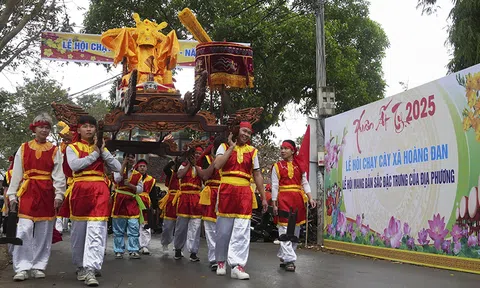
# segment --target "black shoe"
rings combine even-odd
[[[296,268],[295,264],[293,263],[295,262],[289,262],[285,264],[285,269],[286,271],[295,272]]]
[[[181,259],[183,257],[182,252],[180,249],[177,249],[176,248],[175,253],[174,259],[177,260]]]
[[[191,253],[190,256],[190,261],[193,262],[197,262],[201,260],[197,257],[196,253]]]
[[[212,262],[211,261],[210,266],[211,271],[216,272],[217,268],[218,268],[218,264],[216,262]]]

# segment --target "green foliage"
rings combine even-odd
[[[454,7],[450,11],[449,16],[451,23],[448,30],[447,44],[452,51],[452,57],[447,65],[449,72],[453,73],[477,64],[480,62],[480,21],[478,17],[480,13],[480,2],[475,0],[462,0],[464,1],[453,0]],[[417,8],[421,8],[423,13],[428,15],[433,14],[440,8],[437,4],[437,0],[418,0]]]
[[[264,107],[265,111],[260,122],[254,126],[256,131],[263,132],[282,119],[285,106],[289,103],[302,103],[301,113],[310,114],[316,111],[316,87],[315,72],[316,38],[315,17],[312,13],[315,1],[295,1],[291,3],[283,0],[223,0],[201,1],[196,0],[182,1],[142,1],[140,6],[137,1],[127,0],[117,1],[92,1],[84,21],[85,33],[101,33],[109,29],[127,26],[133,28],[134,22],[131,16],[133,12],[139,13],[142,19],[147,18],[159,22],[166,21],[169,25],[164,32],[174,29],[180,39],[186,39],[188,32],[178,19],[177,15],[183,8],[188,7],[196,14],[197,18],[211,38],[217,41],[224,41],[251,43],[254,50],[255,85],[254,89],[229,91],[230,105],[224,109],[230,113],[242,108],[251,107]],[[339,113],[382,98],[385,90],[381,62],[389,43],[384,31],[377,23],[369,19],[368,4],[367,0],[333,0],[326,3],[325,16],[327,67],[327,85],[335,87]],[[219,117],[219,108],[215,112]]]
[[[29,125],[34,118],[39,114],[46,111],[52,118],[56,125],[55,117],[51,105],[52,102],[67,103],[73,104],[72,100],[68,98],[68,92],[62,88],[60,84],[44,75],[38,75],[32,79],[25,79],[23,85],[18,87],[14,93],[10,93],[4,90],[0,90],[0,126],[0,157],[0,168],[4,168],[8,167],[8,157],[16,152],[21,143],[32,139],[32,134],[29,129]],[[55,136],[55,126],[52,132],[52,136]]]
[[[37,69],[38,56],[41,31],[54,31],[71,32],[73,23],[71,25],[64,1],[46,0],[41,0],[37,1],[0,1],[0,72],[5,69],[10,70],[14,70],[21,65],[26,65],[33,70]]]
[[[273,164],[280,160],[280,152],[279,145],[274,144],[271,139],[267,137],[263,137],[257,134],[253,137],[252,141],[252,145],[259,150],[258,155],[260,167],[265,183],[271,183],[271,171]]]
[[[101,98],[101,95],[97,94],[88,94],[78,97],[75,101],[77,105],[81,106],[85,111],[98,120],[101,119],[108,113],[109,109],[110,102]]]

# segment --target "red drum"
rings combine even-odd
[[[216,90],[234,88],[253,88],[253,51],[250,47],[239,44],[228,42],[207,42],[196,45],[195,70],[196,76],[205,69],[208,73],[208,86],[212,89]]]

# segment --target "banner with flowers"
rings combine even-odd
[[[50,60],[80,62],[92,62],[109,64],[113,63],[114,52],[104,47],[100,40],[101,35],[93,34],[85,34],[54,32],[50,32],[44,31],[41,36],[41,58]],[[180,66],[195,66],[196,46],[199,42],[192,40],[179,40],[180,48],[177,63]]]
[[[337,242],[351,243],[363,249],[360,245],[448,256],[460,259],[480,259],[480,200],[478,188],[480,184],[480,64],[404,92],[326,119],[325,124],[325,187],[326,191],[324,236],[327,240],[325,246],[333,245]],[[480,272],[480,261],[478,263],[473,270]]]

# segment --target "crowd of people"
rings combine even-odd
[[[116,258],[121,260],[127,252],[130,259],[140,259],[142,254],[150,254],[148,247],[151,237],[151,228],[148,224],[147,209],[153,205],[150,194],[156,184],[155,178],[147,174],[148,162],[144,159],[137,159],[135,154],[124,153],[121,163],[102,145],[97,145],[96,131],[97,125],[96,119],[90,116],[80,116],[76,127],[67,127],[68,135],[58,147],[47,140],[53,125],[51,116],[43,113],[35,118],[30,127],[36,138],[21,145],[12,160],[4,182],[5,203],[3,209],[4,216],[9,211],[16,211],[19,218],[15,235],[23,241],[23,245],[10,245],[9,249],[12,256],[15,281],[23,281],[29,278],[44,278],[51,250],[56,218],[71,219],[70,238],[73,264],[76,269],[76,278],[89,286],[99,286],[97,278],[100,273],[106,252],[107,224],[110,218],[114,233],[113,248]],[[253,130],[250,122],[241,122],[237,133],[227,136],[217,136],[208,147],[192,147],[181,157],[177,157],[164,167],[168,192],[158,203],[163,218],[161,240],[163,252],[167,254],[173,241],[174,259],[179,260],[183,258],[183,251],[189,253],[189,261],[199,262],[200,233],[203,225],[208,250],[207,255],[210,268],[218,275],[226,275],[228,267],[233,279],[249,279],[250,275],[245,270],[249,254],[252,209],[262,208],[264,213],[268,206],[257,150],[250,143]],[[308,202],[315,208],[305,171],[305,164],[297,155],[297,149],[294,141],[286,140],[281,144],[280,153],[282,160],[272,166],[271,199],[280,234],[287,234],[288,212],[293,207],[297,212],[295,235],[299,237],[300,225],[305,224],[305,210]],[[296,244],[289,241],[281,241],[278,256],[281,266],[287,271],[295,271]],[[253,181],[261,197],[261,203],[257,203],[252,186]]]

